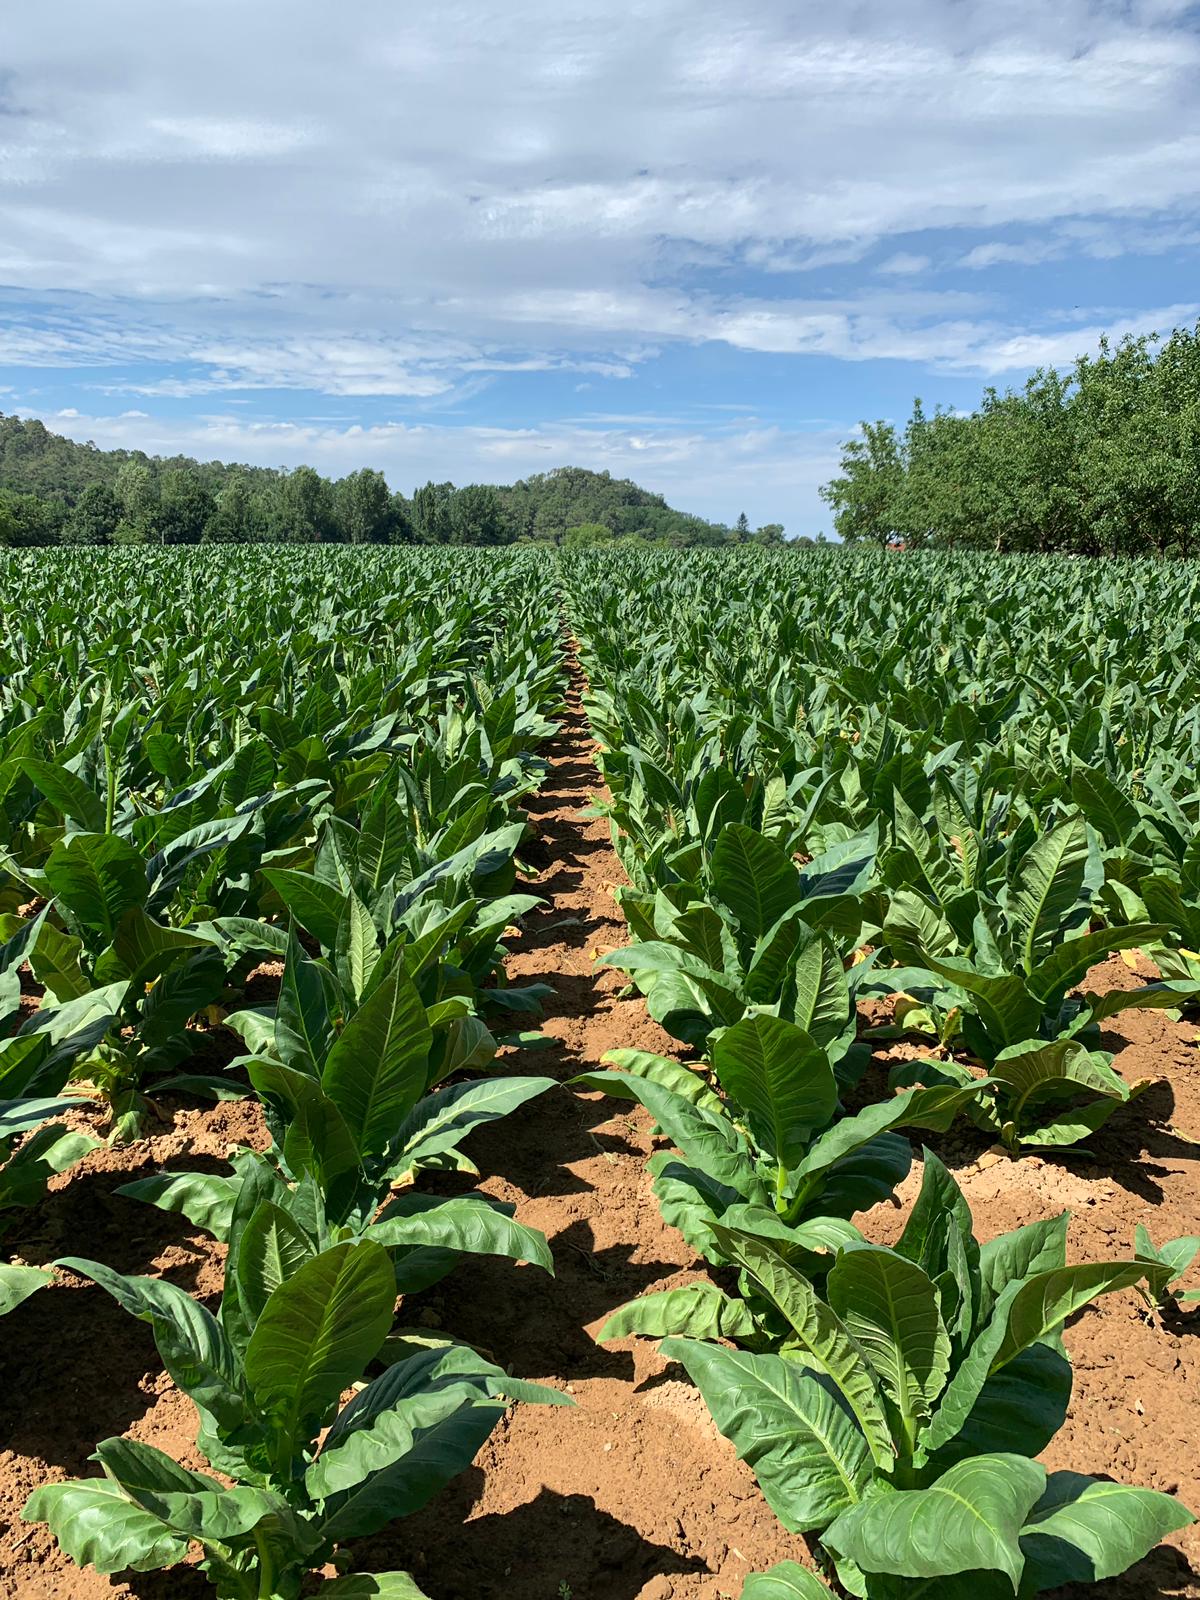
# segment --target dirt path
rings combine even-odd
[[[472,1144],[482,1171],[505,1173],[483,1187],[517,1204],[520,1219],[545,1231],[555,1254],[557,1277],[499,1262],[474,1262],[420,1298],[423,1309],[456,1335],[487,1348],[515,1373],[570,1388],[577,1409],[519,1406],[493,1436],[474,1466],[428,1510],[370,1546],[373,1565],[406,1564],[442,1600],[709,1600],[738,1595],[747,1573],[804,1553],[804,1543],[783,1533],[748,1472],[713,1427],[700,1397],[642,1341],[602,1350],[590,1337],[611,1310],[646,1288],[695,1277],[690,1249],[661,1219],[643,1167],[651,1147],[648,1118],[601,1096],[564,1092],[544,1096]],[[621,975],[595,964],[594,954],[626,941],[625,925],[610,891],[623,877],[604,820],[581,817],[600,785],[574,661],[563,731],[548,752],[552,772],[529,811],[542,837],[530,856],[542,871],[533,889],[549,903],[532,917],[507,966],[515,981],[543,980],[556,990],[543,1030],[559,1042],[525,1067],[567,1079],[619,1045],[671,1053],[674,1043],[648,1017],[640,998],[620,999]]]

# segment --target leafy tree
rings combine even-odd
[[[104,483],[93,483],[85,490],[67,516],[62,529],[62,543],[76,545],[105,545],[111,542],[122,515],[122,506],[113,490]]]
[[[416,543],[424,544],[449,543],[451,532],[450,501],[455,491],[452,483],[436,484],[430,481],[414,492],[412,503],[412,524]]]
[[[495,545],[509,542],[510,534],[496,491],[492,486],[473,484],[458,490],[450,497],[448,508],[449,512],[450,542],[456,545]]]
[[[36,495],[0,490],[0,544],[12,547],[28,547],[58,544],[63,507],[55,501],[39,499]]]
[[[292,543],[317,543],[333,539],[336,534],[332,486],[310,466],[300,466],[280,478],[273,514],[277,542]]]
[[[174,469],[164,474],[156,523],[157,542],[172,545],[200,543],[215,508],[213,497],[196,476],[183,470]]]
[[[204,529],[203,542],[228,544],[258,542],[263,538],[266,527],[265,509],[260,495],[254,490],[251,479],[244,473],[235,473],[216,496],[214,509]]]
[[[364,467],[340,480],[334,487],[335,514],[344,540],[352,544],[387,543],[392,542],[395,520],[395,508],[386,480],[381,472]]]

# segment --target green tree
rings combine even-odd
[[[453,484],[448,482],[439,484],[430,481],[415,491],[412,500],[412,525],[416,542],[422,544],[441,544],[450,542],[451,532],[450,502],[455,492]]]
[[[213,497],[194,472],[173,468],[163,475],[154,535],[157,542],[169,545],[199,544],[202,540],[206,526],[215,509]]]
[[[823,486],[820,493],[833,509],[836,530],[847,543],[868,540],[884,545],[896,539],[900,533],[897,517],[897,499],[905,475],[894,425],[882,420],[874,423],[862,422],[860,438],[852,439],[842,448],[842,476]]]
[[[304,544],[325,542],[336,538],[337,526],[334,515],[332,486],[310,466],[300,466],[280,478],[273,508],[273,519],[276,536],[279,542]]]
[[[122,506],[113,490],[104,483],[92,483],[81,495],[65,519],[62,530],[63,544],[96,546],[109,544],[122,518]]]
[[[265,531],[262,501],[249,476],[244,472],[234,472],[215,496],[214,509],[204,528],[203,542],[228,544],[260,542]]]
[[[450,542],[456,545],[486,546],[508,543],[509,531],[495,490],[492,486],[473,484],[456,491],[448,502]]]
[[[334,487],[335,514],[344,540],[351,544],[392,543],[395,527],[395,511],[386,480],[381,472],[364,467],[341,479]]]

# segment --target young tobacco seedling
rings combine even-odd
[[[1145,1296],[1149,1304],[1162,1310],[1200,1301],[1200,1289],[1180,1291],[1176,1286],[1182,1279],[1200,1251],[1200,1237],[1184,1236],[1166,1241],[1160,1246],[1154,1246],[1147,1228],[1139,1224],[1135,1230],[1135,1255],[1147,1264]]]
[[[854,1044],[854,1006],[840,959],[825,933],[853,949],[864,921],[861,900],[874,868],[878,829],[842,842],[800,868],[777,842],[741,823],[729,823],[718,832],[702,883],[674,883],[651,896],[625,890],[617,895],[637,942],[606,955],[602,961],[629,973],[645,996],[648,1010],[673,1036],[700,1049],[750,1011],[767,1011],[809,1027],[814,990],[822,991],[821,1026],[834,1059],[840,1062]]]
[[[289,1216],[247,1187],[234,1203],[224,1295],[217,1316],[167,1281],[121,1275],[98,1263],[69,1257],[57,1264],[90,1277],[129,1311],[151,1325],[165,1367],[199,1412],[198,1446],[214,1470],[232,1480],[232,1488],[206,1473],[188,1470],[154,1447],[124,1438],[105,1439],[94,1453],[104,1475],[38,1488],[24,1507],[25,1520],[47,1522],[70,1559],[104,1573],[172,1568],[196,1545],[219,1600],[297,1600],[306,1575],[344,1557],[340,1547],[416,1510],[470,1462],[512,1399],[571,1404],[559,1391],[509,1377],[468,1348],[448,1343],[413,1348],[341,1406],[340,1398],[379,1352],[391,1327],[395,1302],[394,1272],[385,1248],[366,1238],[320,1251]],[[405,1573],[341,1577],[321,1587],[330,1600],[373,1595],[412,1600],[421,1593]]]
[[[573,1080],[578,1086],[641,1102],[680,1153],[659,1152],[650,1161],[654,1189],[665,1217],[709,1262],[729,1263],[717,1224],[768,1239],[812,1276],[821,1276],[832,1252],[860,1239],[848,1218],[889,1195],[911,1165],[911,1145],[897,1130],[908,1127],[942,1132],[986,1085],[986,1079],[914,1090],[868,1107],[852,1116],[841,1116],[835,1070],[827,1054],[803,1028],[775,1016],[757,1015],[743,1018],[720,1035],[712,1047],[712,1066],[724,1098],[693,1069],[643,1052],[616,1051],[605,1057],[626,1070],[589,1073]],[[750,1302],[738,1303],[710,1284],[631,1301],[606,1327],[604,1336],[704,1331],[753,1340],[767,1333]]]
[[[1033,1594],[1070,1582],[1094,1582],[1121,1572],[1193,1517],[1171,1496],[1066,1472],[1049,1473],[1035,1460],[1062,1424],[1070,1397],[1071,1370],[1059,1337],[1064,1321],[1099,1295],[1143,1281],[1147,1263],[1137,1260],[1066,1266],[1066,1214],[978,1245],[965,1199],[944,1166],[927,1151],[922,1191],[895,1249],[862,1244],[842,1249],[826,1278],[824,1294],[769,1241],[714,1224],[726,1254],[754,1278],[791,1329],[780,1353],[753,1354],[691,1339],[667,1339],[662,1352],[680,1361],[703,1393],[716,1423],[752,1466],[768,1501],[788,1530],[816,1533],[844,1588],[864,1600],[895,1600],[917,1594],[936,1600]]]
[[[240,1059],[264,1105],[273,1143],[267,1158],[239,1157],[234,1174],[164,1173],[130,1184],[122,1192],[177,1212],[222,1237],[247,1174],[255,1174],[274,1204],[287,1212],[295,1207],[325,1242],[368,1237],[391,1251],[400,1293],[424,1288],[453,1267],[462,1252],[502,1254],[554,1270],[544,1236],[512,1220],[511,1209],[477,1192],[446,1198],[414,1193],[409,1185],[422,1169],[477,1171],[459,1146],[474,1129],[499,1119],[554,1085],[553,1078],[496,1076],[438,1087],[442,1074],[491,1062],[495,1045],[468,1035],[469,1059],[440,1039],[453,1021],[423,1005],[399,942],[380,952],[370,942],[353,988],[340,987],[327,963],[306,958],[292,938],[274,1019],[241,1012],[239,1025],[255,1052]]]

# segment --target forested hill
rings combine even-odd
[[[51,433],[41,421],[0,415],[0,544],[15,546],[69,544],[217,542],[503,544],[524,540],[578,544],[634,539],[680,546],[780,541],[784,530],[776,523],[753,531],[743,515],[732,528],[672,509],[663,497],[605,473],[568,466],[505,486],[426,483],[410,496],[392,491],[381,472],[366,467],[333,482],[306,465],[290,471],[98,448]]]

